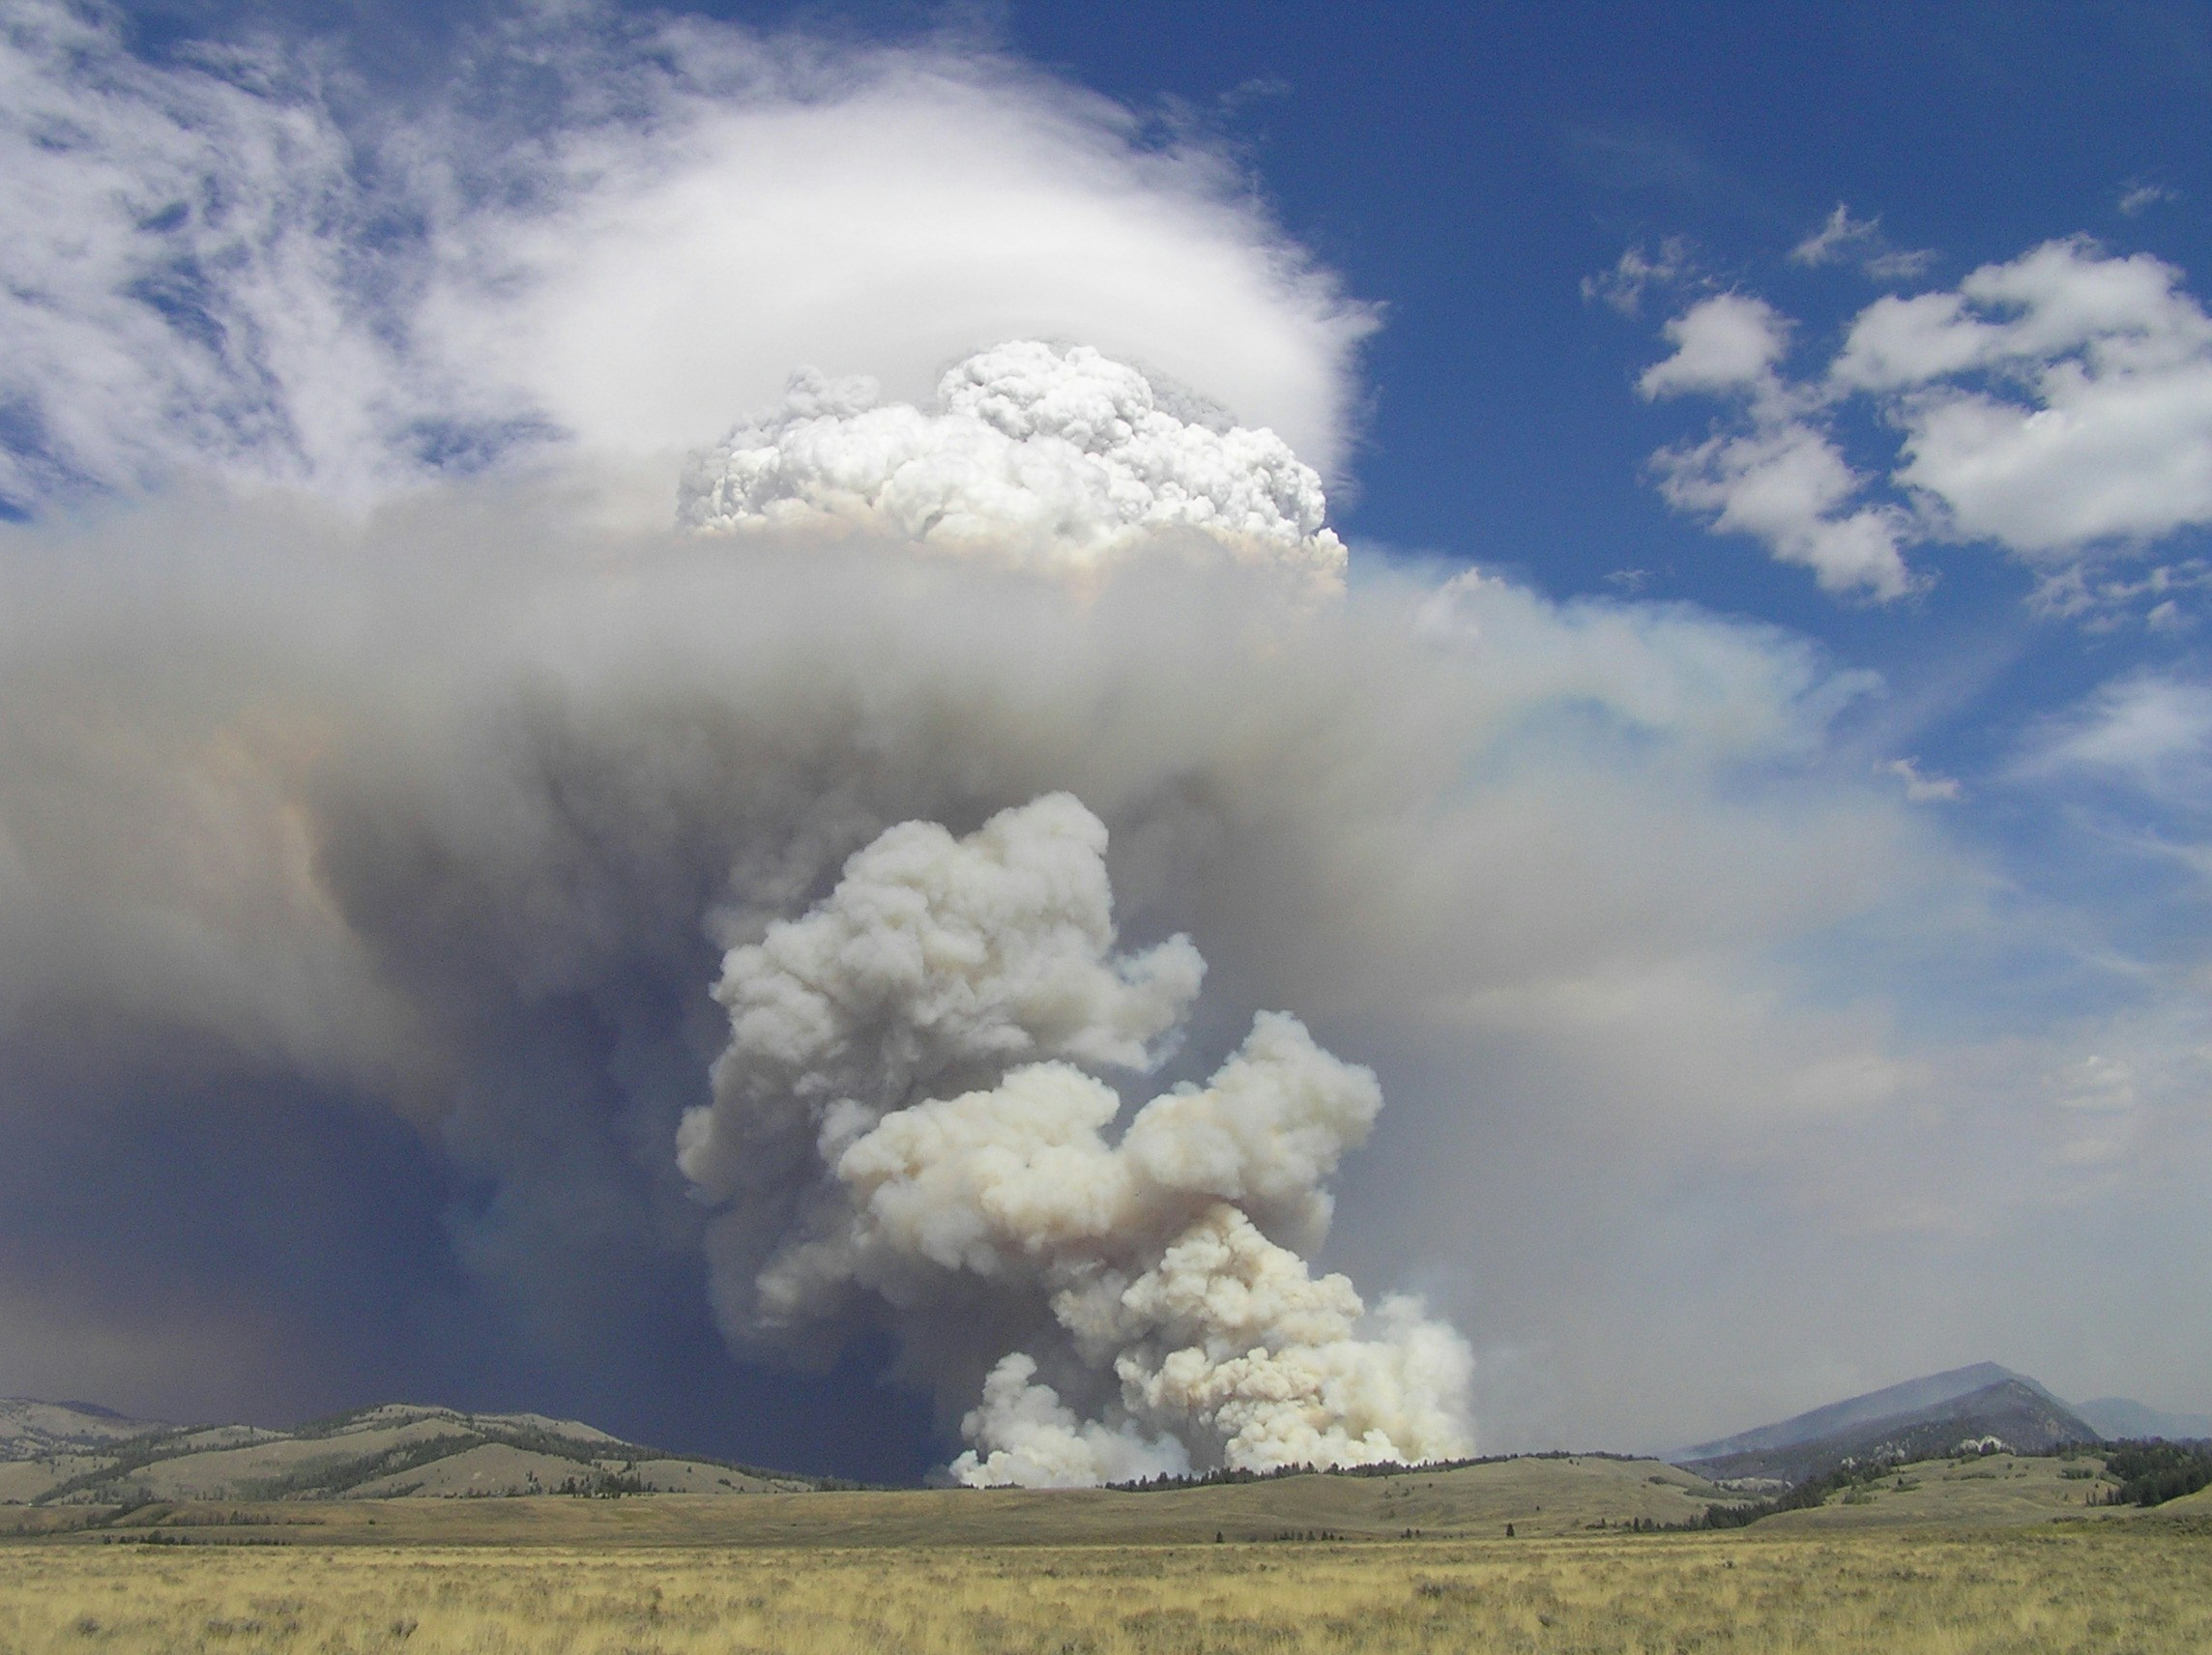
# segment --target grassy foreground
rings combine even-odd
[[[1976,1532],[1872,1528],[1788,1534],[1595,1535],[1537,1540],[1308,1542],[1145,1546],[805,1549],[125,1545],[19,1541],[0,1548],[0,1652],[138,1651],[551,1652],[568,1655],[1028,1651],[1114,1655],[1125,1652],[1487,1651],[1761,1652],[1938,1651],[1945,1655],[2165,1655],[2212,1649],[2212,1534],[2201,1524],[2122,1522]]]

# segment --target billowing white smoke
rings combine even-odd
[[[739,425],[719,447],[694,456],[681,486],[680,518],[691,528],[732,532],[807,530],[883,535],[973,555],[1088,569],[1177,531],[1201,535],[1246,562],[1283,568],[1324,589],[1342,587],[1346,549],[1325,524],[1322,481],[1272,430],[1238,427],[1197,407],[1173,412],[1144,374],[1089,347],[1015,341],[971,356],[942,376],[934,411],[881,400],[876,381],[800,373],[774,413]]]
[[[1028,1348],[998,1351],[953,1472],[967,1483],[1088,1484],[1159,1471],[1429,1460],[1469,1452],[1470,1352],[1456,1332],[1397,1297],[1370,1317],[1349,1279],[1313,1275],[1301,1254],[1324,1239],[1332,1210],[1324,1182],[1371,1127],[1382,1100],[1373,1074],[1321,1050],[1295,1017],[1267,1012],[1208,1082],[1155,1096],[1110,1141],[1122,1100],[1089,1069],[1153,1069],[1197,995],[1204,963],[1182,936],[1137,954],[1116,954],[1103,824],[1069,794],[1000,812],[966,840],[925,822],[896,826],[851,858],[834,891],[809,914],[728,953],[716,996],[730,1013],[730,1042],[713,1068],[713,1102],[687,1113],[679,1135],[680,1165],[701,1194],[731,1206],[709,1236],[718,1302],[734,1333],[771,1336],[844,1314],[856,1292],[881,1298],[907,1342],[957,1348],[981,1329],[1026,1326]],[[980,1286],[994,1315],[947,1315]]]
[[[1335,566],[1313,484],[1268,443],[1073,352],[931,394],[943,364],[996,338],[1077,338],[1204,386],[1323,469],[1342,464],[1353,349],[1375,320],[1258,211],[1240,167],[1076,89],[951,41],[874,49],[580,3],[496,10],[393,116],[331,43],[133,50],[120,8],[9,0],[0,66],[0,1391],[96,1396],[160,1417],[293,1413],[455,1387],[713,1433],[753,1457],[876,1473],[906,1460],[834,1409],[728,1408],[730,1371],[699,1360],[694,1252],[709,1217],[724,1326],[826,1349],[872,1318],[907,1335],[903,1373],[975,1409],[974,1474],[1068,1477],[1268,1453],[1275,1424],[1418,1451],[1420,1402],[1455,1396],[1456,1339],[1308,1272],[1292,1252],[1371,1092],[1270,1021],[1213,1087],[1119,1114],[1092,1075],[1163,1073],[1178,1027],[1212,1055],[1259,1006],[1295,1005],[1384,1070],[1393,1091],[1331,1241],[1362,1273],[1416,1273],[1485,1342],[1484,1439],[1709,1435],[1880,1349],[1933,1368],[1970,1334],[2073,1351],[2052,1306],[2097,1305],[2111,1359],[2184,1399],[2212,1368],[2211,1324],[2160,1312],[2206,1284],[2205,959],[2144,936],[2070,863],[2050,886],[1870,763],[1919,715],[1796,637],[1679,605],[1571,600],[1466,576],[1438,591],[1385,563],[1333,605],[1270,571]],[[1202,934],[1214,972],[1202,1006],[1187,948],[1117,957],[1097,857],[1080,849],[957,912],[924,881],[908,898],[992,969],[914,949],[883,916],[780,927],[891,823],[973,823],[1062,788],[1114,825],[1115,898],[1131,932]],[[758,427],[777,471],[715,510],[777,509],[793,528],[664,535],[676,460],[808,362],[881,376],[884,407],[815,410],[828,453],[885,440],[847,490],[782,416]],[[2087,743],[2136,704],[2121,694],[1996,788],[2139,784],[2192,845],[2195,735]],[[1316,1079],[1310,1172],[1270,1174],[1302,1134],[1239,1140],[1252,1076]],[[1262,561],[1122,555],[1140,523],[1172,543],[1243,537]],[[1751,1321],[1761,1346],[1715,1385],[1706,1328]],[[739,943],[737,1042],[700,987]],[[1950,378],[1892,385],[1921,414],[1971,412]],[[683,1111],[716,1100],[685,1143],[706,1205],[668,1153]],[[2068,792],[2052,808],[2120,822],[2118,794]],[[1127,1205],[1116,1234],[1068,1205],[1079,1187]],[[869,945],[877,999],[832,1002]],[[912,827],[890,841],[927,861],[954,841]],[[254,486],[136,498],[210,473]],[[1080,583],[1007,576],[995,563],[1081,569]]]

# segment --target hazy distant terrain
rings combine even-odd
[[[676,1457],[621,1439],[588,1425],[530,1413],[478,1414],[435,1407],[384,1405],[286,1431],[241,1425],[186,1427],[132,1421],[80,1405],[0,1402],[0,1503],[100,1506],[143,1501],[230,1501],[679,1493],[710,1495],[811,1489],[814,1482],[705,1459]]]
[[[2159,1437],[2170,1440],[2212,1439],[2212,1415],[2169,1412],[2126,1398],[2101,1398],[2076,1405],[2075,1412],[2109,1439]]]
[[[2036,1381],[1993,1363],[1981,1363],[1890,1386],[1670,1456],[1674,1462],[1723,1483],[1800,1484],[1842,1467],[1930,1459],[1971,1445],[2043,1454],[2069,1444],[2094,1443],[2106,1435]]]
[[[1778,1522],[1908,1521],[2004,1523],[2038,1520],[2082,1506],[2103,1460],[2030,1458],[2097,1442],[2091,1409],[2124,1436],[2181,1435],[2150,1428],[2193,1422],[2112,1398],[2077,1411],[2027,1377],[1986,1363],[1905,1382],[1680,1452],[1672,1462],[1607,1455],[1539,1455],[1376,1474],[1302,1476],[1149,1491],[898,1491],[838,1495],[824,1481],[644,1447],[580,1422],[529,1413],[473,1413],[438,1407],[387,1404],[283,1430],[246,1425],[185,1426],[127,1418],[94,1405],[0,1398],[0,1505],[52,1514],[144,1508],[135,1523],[266,1524],[272,1504],[505,1499],[525,1509],[507,1519],[515,1534],[678,1538],[707,1529],[725,1540],[853,1540],[895,1545],[917,1535],[1083,1539],[1188,1538],[1213,1530],[1253,1539],[1285,1525],[1353,1534],[1489,1532],[1510,1523],[1527,1534],[1562,1534],[1604,1525],[1689,1526],[1714,1506],[1741,1504],[1850,1468],[1859,1475],[1848,1501],[1765,1519]],[[650,1495],[657,1514],[586,1521],[528,1497]],[[384,1532],[439,1533],[446,1518],[378,1518]],[[697,1514],[732,1495],[753,1495],[743,1516]],[[342,1521],[316,1518],[334,1539],[353,1531]]]

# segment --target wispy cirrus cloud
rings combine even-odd
[[[2125,217],[2136,218],[2153,207],[2180,199],[2178,193],[2169,188],[2158,184],[2145,182],[2132,182],[2122,188],[2115,204],[2119,212]]]
[[[1197,133],[1156,145],[1121,107],[960,42],[830,49],[808,39],[670,21],[629,24],[592,9],[497,18],[404,123],[363,114],[313,49],[277,42],[147,60],[129,50],[117,17],[46,0],[27,0],[0,42],[0,504],[19,513],[190,471],[365,496],[566,449],[663,462],[725,430],[735,411],[772,404],[795,365],[874,374],[891,395],[920,399],[947,362],[1011,337],[1073,338],[1135,358],[1168,378],[1205,384],[1246,425],[1270,427],[1328,473],[1347,451],[1353,351],[1375,322],[1260,211],[1232,160]],[[531,96],[503,95],[500,75],[527,63]]]
[[[1965,798],[1963,784],[1956,778],[1923,770],[1918,759],[1908,756],[1890,760],[1876,766],[1877,772],[1895,776],[1903,785],[1906,799],[1916,803],[1936,802],[1955,803]]]
[[[1664,239],[1653,252],[1641,244],[1625,249],[1612,268],[1601,274],[1584,277],[1580,289],[1585,303],[1602,303],[1625,317],[1639,315],[1647,293],[1671,293],[1701,278],[1689,243],[1681,237]]]
[[[2043,722],[2028,742],[2016,769],[2030,779],[2078,778],[2124,787],[2154,801],[2212,811],[2212,684],[2169,671],[2146,669],[2116,679],[2066,712]]]
[[[1869,277],[1883,281],[1905,280],[1923,275],[1936,256],[1933,250],[1898,248],[1881,234],[1878,218],[1854,219],[1847,204],[1839,203],[1822,225],[1795,246],[1789,255],[1790,262],[1809,268],[1847,262],[1856,264]]]

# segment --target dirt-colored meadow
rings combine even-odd
[[[274,1651],[597,1655],[935,1654],[958,1651],[1145,1652],[1469,1651],[1777,1652],[1933,1651],[1947,1655],[2197,1655],[2212,1646],[2212,1533],[2203,1524],[2126,1521],[1979,1532],[1876,1527],[1819,1533],[1595,1534],[1549,1539],[1286,1541],[1160,1546],[658,1547],[135,1544],[23,1539],[0,1547],[0,1651],[167,1655]]]

